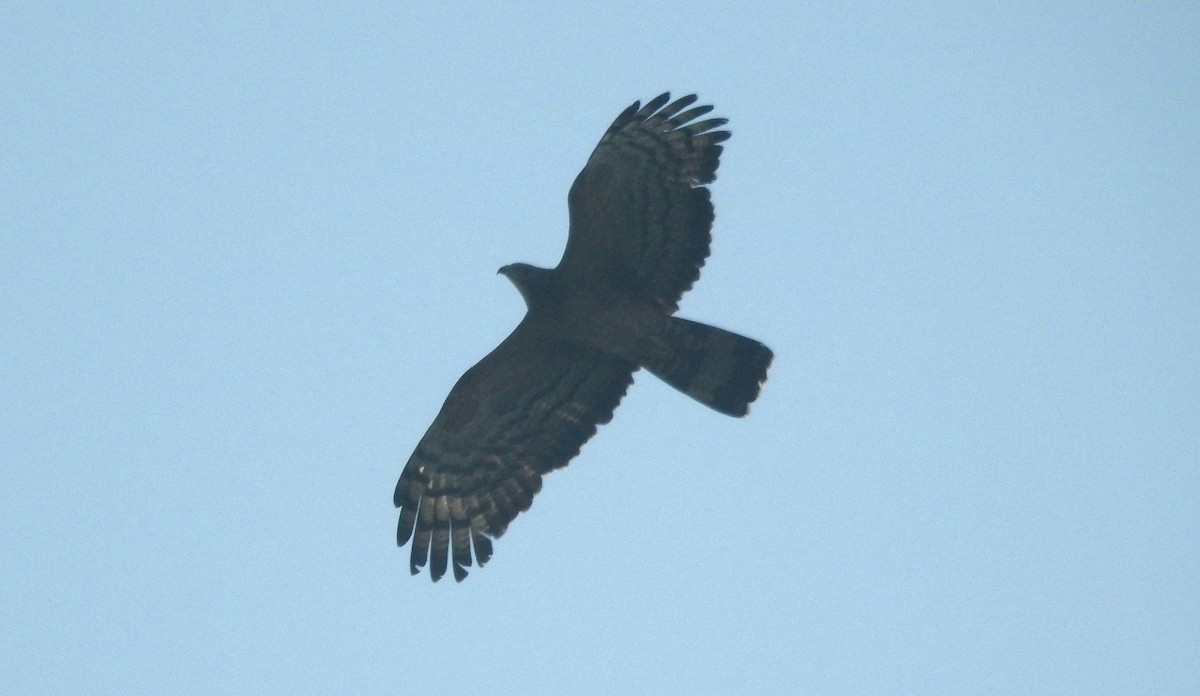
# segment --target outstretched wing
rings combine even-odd
[[[688,107],[698,99],[692,94],[668,104],[669,94],[664,93],[642,106],[636,101],[612,123],[569,190],[570,229],[568,243],[557,270],[574,284],[612,288],[655,301],[667,311],[674,311],[682,294],[693,285],[708,254],[714,212],[706,185],[715,179],[723,142],[731,136],[727,130],[714,130],[728,122],[720,117],[689,123],[712,110],[711,106]]]
[[[410,571],[416,575],[428,560],[433,581],[444,576],[451,554],[456,581],[465,578],[473,555],[481,566],[492,556],[491,538],[499,537],[518,514],[528,509],[545,473],[566,465],[594,433],[598,424],[607,423],[632,380],[636,365],[549,336],[527,317],[499,346],[460,378],[406,465],[395,490],[394,501],[400,512],[397,540],[401,547],[411,539]]]

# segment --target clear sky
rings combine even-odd
[[[11,694],[473,693],[1200,694],[1200,11],[1194,3],[852,3],[615,3],[417,8],[407,3],[5,3],[0,10],[0,673]],[[408,576],[407,550],[394,547],[393,484],[456,378],[512,330],[525,305],[497,267],[517,260],[553,266],[566,240],[566,190],[607,125],[629,102],[695,91],[731,123],[717,183],[713,254],[680,313],[764,340],[777,355],[762,396],[745,420],[719,416],[642,373],[614,417],[497,542],[495,558],[460,584]]]

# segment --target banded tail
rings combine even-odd
[[[673,387],[718,412],[737,417],[746,415],[749,404],[757,398],[773,356],[772,351],[760,342],[725,330],[677,317],[667,317],[665,339],[670,348],[668,355],[642,362],[643,367]]]

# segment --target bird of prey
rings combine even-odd
[[[498,270],[517,286],[527,305],[526,316],[503,342],[460,378],[404,468],[393,495],[399,514],[397,544],[411,543],[410,570],[415,575],[428,563],[435,582],[452,566],[457,582],[466,577],[473,558],[481,567],[492,555],[492,539],[499,538],[517,515],[529,508],[545,474],[567,465],[600,424],[607,423],[640,367],[719,413],[741,417],[756,398],[774,354],[762,343],[724,330],[673,316],[683,293],[693,285],[707,256],[714,214],[707,186],[715,179],[723,142],[730,137],[724,118],[697,119],[712,111],[712,106],[694,106],[695,94],[672,101],[666,92],[643,105],[634,101],[608,128],[569,190],[569,232],[565,251],[557,267],[548,269],[517,262]]]

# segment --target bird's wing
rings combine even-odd
[[[675,311],[679,298],[694,283],[709,251],[713,212],[709,191],[704,185],[714,181],[723,143],[731,134],[717,129],[728,121],[718,118],[694,121],[713,109],[709,106],[689,107],[697,100],[693,94],[669,103],[669,94],[663,94],[641,107],[637,101],[619,115],[608,129],[573,184],[569,194],[570,229],[566,249],[558,267],[560,275],[574,284],[608,287],[650,299],[669,311]]]
[[[429,562],[431,575],[436,582],[445,573],[451,554],[456,581],[465,578],[473,556],[481,566],[492,556],[491,539],[499,537],[518,514],[528,509],[545,473],[566,465],[602,423],[607,423],[632,380],[636,365],[550,336],[527,316],[508,338],[459,379],[405,467],[396,488],[393,502],[400,510],[397,540],[400,546],[411,540],[410,570],[414,575]]]

